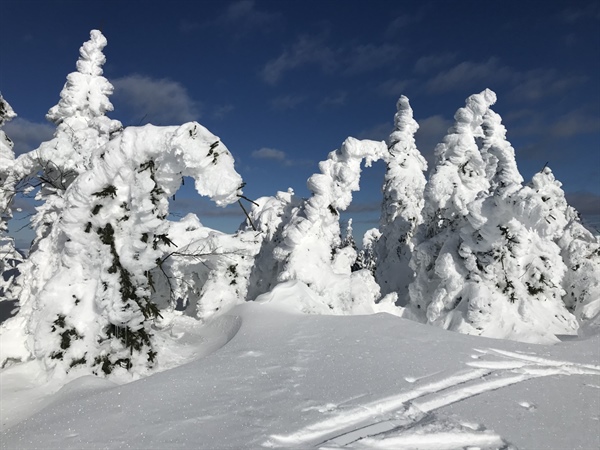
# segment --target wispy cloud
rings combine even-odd
[[[419,150],[428,162],[429,167],[432,167],[434,160],[434,150],[437,144],[441,142],[449,129],[452,125],[452,121],[440,115],[434,115],[429,117],[419,120],[419,128],[415,135],[415,141]]]
[[[393,63],[401,53],[400,46],[385,43],[380,45],[369,44],[365,45],[359,45],[349,48],[345,57],[344,69],[344,73],[349,74],[354,74],[366,72],[380,68]]]
[[[345,104],[348,96],[347,92],[343,91],[340,91],[324,98],[321,102],[319,106],[323,109],[334,107],[338,107]]]
[[[35,123],[19,117],[5,124],[3,129],[8,137],[13,141],[15,154],[18,155],[37,148],[43,142],[52,139],[56,128],[48,123]]]
[[[294,44],[285,50],[277,57],[267,62],[260,73],[263,80],[270,84],[276,84],[287,72],[309,66],[315,66],[324,73],[338,73],[349,76],[363,73],[378,69],[385,66],[395,64],[402,52],[401,47],[390,43],[376,44],[360,44],[349,46],[342,46],[335,48],[327,44],[326,40],[324,35],[312,36],[299,36]]]
[[[449,91],[478,83],[484,82],[488,85],[492,85],[498,82],[504,82],[515,78],[515,71],[507,66],[501,64],[498,58],[493,57],[483,62],[464,61],[449,69],[441,71],[427,82],[427,90],[431,93],[439,93]]]
[[[268,159],[280,161],[286,161],[286,155],[284,151],[266,147],[264,147],[259,149],[252,152],[251,157],[258,159]]]
[[[257,150],[256,150],[251,153],[251,157],[255,159],[264,160],[269,160],[274,161],[282,165],[287,167],[294,166],[301,166],[312,165],[312,161],[304,160],[296,160],[289,158],[287,154],[284,151],[268,147],[263,147]]]
[[[385,96],[399,97],[401,94],[405,93],[407,88],[412,84],[413,84],[413,80],[403,79],[388,79],[377,86],[377,91],[381,94]]]
[[[418,73],[427,73],[440,68],[448,65],[452,63],[456,60],[457,54],[455,53],[442,53],[432,55],[424,56],[418,59],[415,64],[414,70]]]
[[[215,118],[220,120],[222,119],[236,108],[234,106],[230,104],[225,104],[227,105],[221,105],[216,107],[211,115]]]
[[[187,34],[208,28],[215,28],[222,32],[226,32],[230,35],[238,37],[254,32],[266,33],[276,28],[273,26],[279,24],[283,16],[280,13],[272,12],[257,8],[255,0],[241,0],[228,4],[222,13],[208,21],[203,22],[186,19],[180,20],[179,29],[182,33]]]
[[[539,100],[551,96],[563,93],[574,87],[578,86],[585,82],[588,78],[583,75],[569,75],[563,76],[554,69],[539,69],[521,73],[515,72],[514,75],[515,86],[509,95],[514,99]]]
[[[155,79],[145,76],[136,74],[111,80],[115,88],[113,99],[115,104],[119,106],[119,110],[124,110],[128,112],[132,121],[136,120],[145,123],[152,123],[156,125],[173,125],[192,120],[197,120],[200,116],[200,104],[190,97],[185,87],[178,82],[168,79]]]
[[[600,20],[600,4],[596,1],[591,0],[586,4],[581,4],[584,2],[575,2],[580,4],[577,8],[577,6],[570,7],[566,9],[561,12],[560,17],[562,19],[568,23],[574,24],[582,20],[586,20],[590,19],[595,20]]]
[[[331,71],[336,67],[335,56],[333,50],[326,46],[322,37],[301,36],[292,47],[284,51],[281,55],[267,63],[262,70],[261,73],[263,80],[270,84],[274,84],[278,82],[286,72],[307,65],[315,65],[319,67],[324,71]]]
[[[290,95],[279,96],[270,101],[271,107],[275,110],[280,111],[284,111],[294,109],[300,104],[306,100],[306,97],[299,95],[288,94]]]

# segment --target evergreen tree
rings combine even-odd
[[[564,293],[561,284],[566,268],[555,240],[564,224],[564,220],[551,220],[543,210],[545,200],[536,189],[522,185],[522,178],[517,169],[512,147],[505,138],[506,131],[501,122],[500,116],[491,110],[488,104],[479,121],[480,131],[474,123],[470,128],[477,131],[472,134],[471,148],[480,152],[483,170],[477,171],[479,191],[470,195],[470,202],[460,202],[460,198],[446,200],[450,204],[465,204],[465,213],[443,217],[450,223],[451,227],[440,227],[442,233],[434,234],[419,245],[415,260],[421,285],[412,286],[417,314],[420,306],[426,305],[426,321],[450,329],[466,333],[528,341],[556,341],[555,335],[572,333],[577,326],[560,299]],[[425,289],[432,300],[427,304],[427,296],[417,290],[418,286]],[[427,250],[433,250],[435,258],[428,259]],[[457,159],[461,172],[465,162]],[[430,195],[432,199],[444,197]]]
[[[376,301],[379,297],[379,288],[373,279],[372,274],[365,270],[350,272],[357,256],[356,251],[350,247],[341,248],[341,239],[339,213],[348,207],[352,199],[352,191],[358,190],[362,160],[367,166],[385,156],[387,149],[384,143],[365,140],[361,141],[348,137],[339,150],[331,152],[326,160],[319,164],[320,172],[311,176],[308,181],[308,187],[313,194],[292,211],[289,221],[282,225],[280,243],[274,248],[273,255],[278,260],[277,282],[295,280],[303,282],[320,298],[321,311],[337,314],[360,313],[372,312]]]
[[[42,203],[36,210],[31,222],[35,235],[27,261],[21,265],[20,288],[19,300],[21,308],[36,297],[52,272],[49,267],[56,267],[55,255],[61,253],[63,242],[53,239],[45,239],[52,234],[53,228],[59,221],[65,207],[65,192],[78,175],[91,168],[91,157],[97,150],[108,142],[122,127],[119,121],[109,119],[105,114],[113,109],[109,97],[113,91],[113,87],[103,75],[102,66],[105,62],[105,57],[102,51],[107,44],[106,39],[99,30],[92,30],[88,41],[80,48],[80,56],[76,65],[77,71],[69,74],[60,95],[60,102],[50,109],[46,118],[57,126],[53,139],[43,143],[36,149],[22,155],[15,162],[15,177],[19,180],[32,180],[40,186],[35,198]]]
[[[65,206],[58,223],[42,241],[52,241],[48,248],[61,249],[47,260],[48,280],[36,295],[22,306],[17,316],[4,323],[1,329],[3,339],[13,343],[24,342],[22,346],[3,350],[3,358],[23,359],[32,356],[43,362],[50,373],[84,369],[103,376],[124,369],[138,375],[146,372],[157,359],[153,327],[162,314],[153,294],[160,284],[170,282],[156,276],[165,260],[176,247],[169,235],[168,199],[179,188],[183,176],[194,177],[196,190],[222,206],[236,201],[242,181],[233,168],[233,158],[219,139],[199,124],[193,122],[177,127],[129,127],[91,156],[91,168],[76,179],[65,192]]]
[[[424,172],[427,168],[427,163],[416,147],[414,136],[419,126],[413,117],[413,111],[406,96],[401,96],[397,103],[397,112],[395,116],[395,127],[389,138],[385,180],[383,187],[383,198],[380,225],[381,236],[374,249],[376,255],[377,265],[375,275],[383,295],[393,292],[397,293],[401,303],[406,304],[408,295],[408,286],[414,277],[414,273],[408,265],[414,248],[413,237],[418,226],[422,221],[423,198],[426,181]]]
[[[14,160],[13,143],[2,129],[5,123],[13,119],[16,115],[8,102],[0,94],[0,301],[8,298],[8,291],[12,287],[16,273],[15,267],[22,261],[21,255],[17,251],[15,247],[14,241],[8,234],[8,228],[7,223],[12,217],[11,205],[15,194]]]
[[[460,229],[468,224],[469,206],[485,197],[490,186],[486,171],[486,166],[479,149],[478,143],[483,137],[482,125],[484,116],[490,105],[496,101],[496,96],[491,90],[486,90],[481,93],[468,97],[465,108],[460,108],[455,115],[455,123],[448,134],[435,150],[436,162],[433,172],[425,188],[424,197],[423,223],[419,228],[411,263],[416,275],[414,280],[409,287],[410,303],[415,313],[421,320],[432,323],[437,321],[444,313],[453,309],[457,303],[462,280],[467,276],[466,272],[457,268],[458,251],[461,244],[459,234]]]

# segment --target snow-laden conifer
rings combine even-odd
[[[432,217],[438,221],[424,226],[424,240],[418,246],[413,262],[417,270],[417,280],[411,287],[413,312],[430,323],[465,333],[535,342],[556,342],[555,335],[573,333],[576,328],[574,319],[564,306],[562,299],[564,292],[561,285],[566,269],[555,239],[565,221],[550,222],[544,211],[542,196],[529,186],[522,187],[522,178],[517,169],[512,147],[505,137],[506,132],[499,115],[489,109],[491,102],[481,109],[469,128],[471,139],[462,141],[470,146],[475,157],[466,162],[458,157],[454,162],[462,174],[476,178],[472,184],[479,187],[478,191],[465,195],[465,191],[454,190],[454,197],[447,198],[445,204],[455,208],[451,216],[437,202],[426,206],[429,221]],[[430,189],[426,194],[426,200],[444,199],[444,195],[434,195]],[[473,160],[480,169],[475,173],[469,172]],[[437,168],[431,180],[443,187],[443,180],[436,180]],[[455,205],[465,206],[462,212]],[[445,170],[449,177],[453,172]],[[467,116],[463,113],[458,118]]]
[[[256,229],[255,236],[261,240],[260,249],[256,255],[251,271],[247,299],[254,300],[257,296],[269,291],[277,284],[280,264],[273,256],[274,249],[281,244],[283,238],[282,234],[284,228],[290,221],[294,210],[301,205],[302,200],[295,195],[292,188],[285,192],[280,191],[271,197],[262,197],[256,200],[249,214],[252,224],[248,223],[245,229],[250,233]]]
[[[12,211],[11,206],[15,193],[14,161],[15,157],[13,150],[13,143],[2,129],[5,123],[13,119],[16,115],[10,105],[0,94],[0,301],[7,298],[9,289],[13,284],[16,273],[15,268],[22,260],[21,255],[16,251],[14,241],[8,234],[7,222],[12,218]]]
[[[560,249],[561,255],[565,265],[565,275],[561,285],[565,291],[563,299],[566,306],[575,316],[581,325],[591,320],[600,313],[600,244],[595,236],[583,226],[576,210],[567,203],[561,183],[556,179],[549,167],[544,167],[541,171],[534,175],[531,181],[524,189],[524,201],[519,204],[519,208],[526,217],[528,225],[536,230],[539,234],[556,243]],[[554,282],[559,282],[555,277]]]
[[[478,140],[483,138],[482,124],[484,115],[488,109],[496,100],[496,94],[488,89],[467,99],[465,107],[459,109],[455,115],[455,123],[442,142],[436,146],[435,153],[436,159],[435,166],[425,189],[424,196],[423,223],[419,228],[416,245],[410,262],[416,277],[409,287],[411,305],[415,313],[423,320],[431,323],[437,321],[443,313],[454,309],[466,273],[457,269],[458,250],[460,246],[459,230],[468,223],[469,206],[487,195],[490,185],[486,172],[486,166],[479,149]]]
[[[155,284],[168,282],[157,275],[164,260],[175,247],[167,220],[168,199],[180,187],[183,175],[194,178],[196,190],[222,206],[236,201],[242,181],[233,167],[233,158],[219,139],[199,124],[192,122],[178,127],[156,127],[128,128],[92,155],[89,170],[82,173],[67,189],[64,196],[65,206],[56,225],[41,242],[51,241],[48,247],[61,250],[53,254],[38,254],[38,258],[46,258],[40,265],[47,271],[46,282],[35,295],[21,299],[21,308],[18,314],[3,325],[3,357],[21,359],[32,356],[44,362],[47,368],[62,372],[81,367],[99,374],[109,374],[118,369],[127,369],[134,373],[142,373],[156,361],[152,324],[162,315],[153,298]]]
[[[31,180],[32,185],[39,185],[39,190],[36,194],[36,199],[42,202],[31,221],[35,234],[30,250],[30,258],[20,267],[21,275],[19,282],[23,297],[27,299],[36,296],[56,268],[57,262],[54,255],[61,253],[63,242],[44,238],[52,233],[52,229],[58,222],[65,207],[65,192],[78,175],[91,168],[90,160],[94,152],[108,142],[122,127],[119,121],[109,119],[105,114],[113,109],[109,97],[113,91],[113,87],[103,75],[102,66],[105,62],[105,57],[102,51],[108,42],[99,30],[92,30],[88,41],[80,48],[80,56],[76,65],[77,71],[69,74],[60,95],[59,103],[50,109],[46,117],[57,126],[53,139],[43,143],[37,148],[18,157],[15,163],[15,177],[20,180]]]
[[[339,150],[331,152],[326,160],[319,164],[320,172],[311,176],[308,181],[308,187],[312,193],[311,197],[293,210],[290,219],[282,228],[281,241],[274,250],[273,254],[279,262],[277,282],[296,280],[308,286],[320,299],[319,312],[337,314],[360,313],[372,312],[379,295],[379,288],[375,282],[371,273],[367,270],[351,271],[356,258],[356,250],[350,247],[341,248],[339,214],[350,205],[352,198],[352,191],[358,190],[362,161],[368,167],[373,162],[385,157],[387,150],[386,143],[348,138]]]
[[[397,103],[397,112],[395,116],[395,127],[388,140],[388,153],[385,158],[386,168],[380,224],[381,237],[375,246],[377,264],[375,275],[383,295],[393,292],[397,293],[401,303],[407,303],[408,287],[415,274],[408,264],[414,247],[413,236],[418,226],[422,221],[423,198],[426,181],[424,172],[427,168],[427,163],[416,147],[414,136],[419,127],[413,116],[413,112],[407,97],[401,96]]]

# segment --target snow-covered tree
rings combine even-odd
[[[21,255],[16,251],[14,241],[8,234],[7,222],[12,218],[12,213],[11,206],[15,193],[14,160],[13,143],[2,129],[5,123],[13,119],[16,115],[10,105],[0,94],[0,300],[6,299],[8,290],[12,286],[16,273],[15,268],[22,260]]]
[[[479,149],[477,140],[483,138],[482,122],[484,114],[496,100],[496,94],[489,90],[468,97],[465,107],[459,109],[455,115],[455,123],[443,141],[435,149],[436,160],[434,169],[426,186],[424,196],[423,224],[419,228],[416,245],[411,261],[416,277],[409,287],[411,305],[415,313],[424,321],[435,322],[444,311],[452,310],[456,304],[459,291],[466,273],[457,271],[455,261],[459,258],[458,251],[460,245],[459,230],[468,223],[469,206],[486,195],[490,185],[486,172],[486,166]]]
[[[434,201],[425,207],[430,223],[424,228],[425,238],[418,246],[413,261],[417,270],[417,281],[411,285],[412,312],[429,323],[465,333],[535,342],[556,340],[555,334],[573,333],[577,324],[562,302],[563,291],[561,283],[566,270],[555,238],[564,226],[564,221],[549,221],[544,210],[542,197],[534,188],[522,186],[522,178],[517,169],[512,147],[505,137],[506,131],[499,116],[489,108],[495,98],[486,91],[479,95],[477,114],[471,115],[470,138],[453,142],[470,146],[473,158],[467,161],[460,157],[449,163],[437,160],[455,169],[444,171],[449,180],[457,172],[475,180],[468,180],[477,189],[470,193],[456,189],[457,181],[450,197],[444,195],[444,180],[435,178],[441,171],[436,170],[426,192],[426,201]],[[442,198],[454,213],[448,216],[448,208],[440,208]],[[457,120],[470,116],[459,110]],[[436,187],[443,193],[433,192]],[[491,101],[485,102],[485,94]],[[447,138],[446,143],[454,141]]]
[[[520,204],[519,208],[526,217],[529,226],[538,230],[539,234],[551,240],[559,246],[566,270],[562,285],[565,291],[564,303],[582,325],[600,313],[600,244],[595,236],[583,226],[576,210],[567,203],[562,185],[554,176],[549,167],[544,167],[541,171],[534,175],[531,181],[524,189],[527,201]]]
[[[311,176],[308,181],[308,187],[313,195],[292,210],[290,220],[281,228],[281,242],[275,247],[273,254],[279,263],[277,281],[282,282],[297,280],[308,286],[321,300],[321,312],[339,314],[372,312],[376,301],[379,297],[379,288],[375,282],[371,273],[367,270],[351,271],[357,256],[356,250],[350,247],[341,247],[341,239],[339,214],[350,205],[352,198],[352,191],[358,190],[362,161],[367,166],[376,161],[385,157],[387,149],[386,143],[348,138],[340,149],[330,153],[327,160],[319,164],[320,172]]]
[[[99,30],[92,30],[88,41],[80,48],[80,56],[76,65],[77,71],[69,74],[60,95],[60,102],[50,109],[46,117],[57,126],[53,139],[42,143],[38,148],[19,156],[15,162],[15,177],[20,180],[32,180],[32,185],[40,185],[35,199],[42,202],[31,222],[35,235],[30,251],[31,257],[20,267],[21,275],[19,282],[23,297],[28,298],[35,297],[46,282],[53,271],[40,262],[48,260],[54,268],[56,263],[51,256],[61,252],[63,243],[52,239],[45,240],[52,232],[53,227],[57,224],[65,207],[65,192],[77,176],[92,167],[90,161],[94,152],[108,142],[122,127],[120,122],[108,118],[105,114],[114,109],[108,97],[113,93],[113,87],[103,75],[102,66],[105,62],[105,57],[102,51],[107,44],[106,39]]]
[[[260,249],[254,259],[249,281],[248,300],[253,300],[259,295],[269,291],[277,284],[280,264],[273,256],[274,249],[281,244],[283,239],[282,233],[284,228],[290,221],[293,213],[301,204],[302,200],[295,195],[291,188],[286,192],[278,191],[274,197],[262,197],[256,200],[249,214],[249,218],[252,223],[248,223],[245,229],[249,232],[256,230],[256,236],[261,239]]]
[[[254,259],[260,248],[261,242],[258,232],[241,230],[234,234],[228,234],[203,226],[194,214],[189,214],[177,222],[170,222],[168,234],[174,245],[174,249],[163,258],[160,266],[151,271],[154,279],[163,279],[162,288],[157,287],[155,296],[162,299],[158,302],[168,307],[178,303],[180,308],[185,310],[185,314],[204,321],[215,315],[224,313],[237,304],[246,300],[249,288],[253,288],[251,273],[254,268]]]
[[[416,147],[414,136],[419,126],[413,117],[413,112],[407,97],[401,96],[397,103],[397,112],[395,116],[395,127],[388,140],[388,153],[386,159],[387,166],[383,188],[382,214],[380,220],[381,237],[375,246],[377,264],[375,275],[383,295],[393,292],[397,293],[401,303],[407,304],[408,286],[415,276],[409,264],[414,246],[413,237],[418,226],[422,221],[423,198],[426,181],[424,172],[427,168],[427,163]]]
[[[178,127],[154,127],[128,128],[94,153],[90,160],[90,169],[82,173],[65,191],[64,199],[65,205],[56,224],[42,240],[39,248],[59,249],[56,253],[38,253],[39,265],[47,270],[46,282],[35,295],[21,296],[19,314],[2,325],[3,358],[25,359],[32,356],[42,361],[49,370],[60,373],[76,368],[84,368],[98,374],[109,374],[121,368],[137,374],[142,373],[157,360],[152,325],[162,314],[153,297],[156,284],[169,282],[156,276],[166,258],[175,247],[167,220],[169,199],[178,189],[184,176],[194,177],[197,193],[208,196],[222,207],[237,200],[242,181],[233,167],[233,158],[219,139],[199,124],[192,122]]]

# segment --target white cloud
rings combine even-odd
[[[273,99],[270,103],[272,108],[278,111],[290,110],[295,108],[307,99],[303,96],[289,94],[291,95],[286,95],[277,97]]]
[[[276,84],[287,72],[307,66],[315,66],[325,73],[341,73],[347,75],[354,75],[378,69],[387,65],[395,64],[402,50],[399,46],[387,43],[379,45],[363,44],[333,48],[327,45],[323,36],[301,36],[291,47],[285,50],[277,57],[267,62],[260,74],[264,81],[270,84]]]
[[[145,76],[136,74],[111,80],[115,88],[113,99],[119,111],[127,110],[132,120],[159,125],[176,125],[199,118],[199,104],[190,97],[185,87],[178,82],[167,79],[155,79]]]
[[[339,91],[323,99],[320,104],[320,108],[324,108],[341,106],[345,104],[348,96],[346,91]]]
[[[14,142],[14,152],[18,155],[37,148],[43,142],[52,139],[56,128],[48,123],[35,123],[19,117],[5,124],[3,129],[8,137]]]
[[[246,28],[253,28],[251,29],[261,28],[270,23],[276,21],[281,18],[280,14],[257,9],[254,0],[240,0],[240,1],[232,3],[228,6],[224,16],[226,21],[235,23],[239,26],[241,24]]]
[[[268,159],[280,161],[286,161],[286,155],[284,151],[266,147],[261,148],[261,149],[253,151],[251,155],[253,158],[262,159]]]
[[[415,64],[415,71],[418,73],[426,73],[452,63],[456,58],[456,53],[444,53],[440,54],[429,55],[419,58]]]
[[[411,80],[403,80],[389,79],[379,85],[377,89],[382,95],[389,96],[398,97],[406,91],[407,87],[411,85],[414,82]]]
[[[563,93],[576,86],[587,81],[587,77],[582,75],[576,75],[562,76],[554,69],[548,70],[534,70],[516,74],[515,79],[516,84],[510,94],[513,99],[538,100]]]
[[[431,167],[434,161],[434,150],[436,145],[442,141],[448,130],[452,125],[452,121],[447,119],[440,115],[435,115],[419,120],[419,128],[415,136],[417,147],[422,154],[427,159],[429,167]]]
[[[224,105],[221,105],[216,107],[213,112],[213,117],[217,119],[222,119],[228,114],[236,108],[232,105],[228,104]]]
[[[439,73],[427,82],[427,88],[430,93],[439,93],[471,85],[477,82],[484,82],[488,85],[511,80],[515,78],[516,72],[512,69],[506,66],[501,65],[497,58],[493,57],[484,62],[480,62],[464,61],[453,67]]]
[[[370,71],[394,63],[397,59],[401,52],[400,47],[392,44],[386,44],[378,45],[368,44],[366,45],[358,45],[349,49],[345,57],[344,72],[348,74],[355,74]]]
[[[286,50],[278,57],[268,62],[263,69],[261,73],[263,80],[270,84],[276,84],[286,72],[299,67],[307,65],[317,65],[324,71],[331,71],[336,67],[335,56],[333,51],[325,45],[322,38],[316,38],[302,35],[290,49]]]

